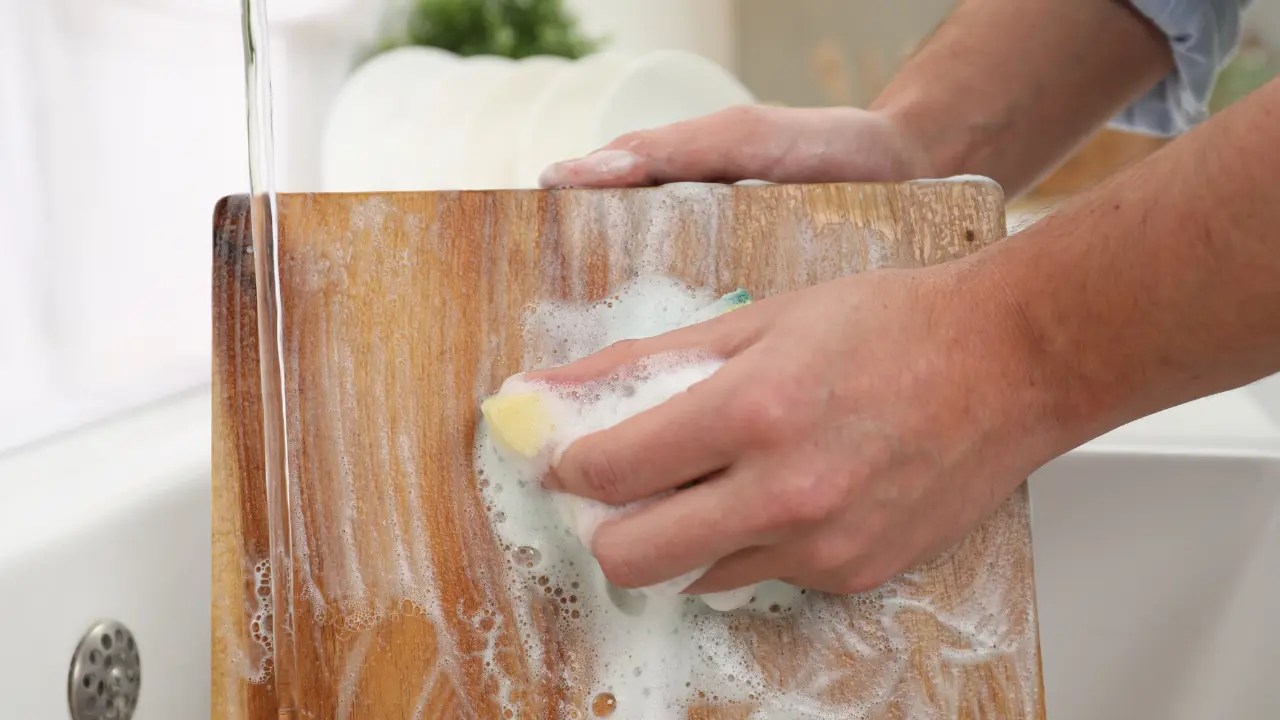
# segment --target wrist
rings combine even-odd
[[[1046,295],[1054,291],[1035,279],[1034,267],[1043,267],[1027,253],[1035,251],[1030,242],[1015,248],[1010,240],[1008,246],[997,246],[963,261],[958,274],[966,277],[964,295],[988,310],[981,317],[981,353],[988,355],[992,366],[986,376],[999,386],[990,396],[998,398],[997,411],[1006,414],[1009,447],[1019,447],[1020,470],[1027,473],[1105,431],[1113,394],[1082,372],[1077,360],[1079,345],[1088,339],[1074,336],[1071,329],[1079,324],[1060,315],[1039,312],[1045,306],[1071,310],[1070,299],[1064,304]]]
[[[902,118],[890,112],[882,110],[873,110],[868,113],[871,122],[878,126],[879,131],[874,134],[882,145],[886,155],[894,159],[892,168],[886,170],[887,177],[894,181],[902,181],[943,178],[958,174],[950,171],[932,155],[915,128],[903,122]]]
[[[993,129],[983,130],[983,124],[970,122],[956,112],[959,108],[938,107],[936,96],[905,79],[897,86],[890,86],[872,105],[870,110],[893,127],[919,164],[928,169],[929,177],[939,178],[968,174],[985,175],[981,161],[987,139],[996,135]]]
[[[811,181],[897,182],[939,177],[916,138],[888,114],[850,108],[825,108],[766,110],[782,130],[774,133],[788,138],[787,149],[775,162],[786,169],[785,175]]]

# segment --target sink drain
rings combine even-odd
[[[68,684],[68,698],[72,720],[130,720],[136,707],[141,683],[140,657],[133,634],[121,623],[108,621],[98,623],[85,634],[77,648],[71,662]]]

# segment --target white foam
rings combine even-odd
[[[960,183],[971,183],[999,185],[995,180],[987,176],[968,174],[936,178],[920,178],[907,181],[914,184]]]
[[[263,684],[270,678],[272,665],[274,658],[274,629],[272,621],[272,582],[271,563],[267,558],[256,563],[253,569],[253,596],[256,610],[250,617],[250,636],[257,648],[250,660],[249,674],[247,678],[253,684]]]
[[[515,594],[524,594],[530,579],[545,593],[569,599],[570,616],[589,636],[595,657],[582,659],[596,668],[597,692],[611,692],[618,702],[614,717],[653,720],[678,716],[689,701],[686,684],[724,662],[707,659],[717,648],[698,648],[706,639],[686,632],[715,609],[681,594],[706,568],[636,592],[609,585],[589,551],[597,526],[621,510],[587,499],[542,491],[538,481],[549,463],[577,438],[608,427],[663,402],[712,375],[724,364],[719,358],[686,354],[648,358],[621,378],[567,390],[548,387],[517,375],[504,383],[501,393],[536,392],[542,398],[556,432],[539,457],[529,459],[499,451],[482,426],[477,439],[477,470],[496,533],[518,561]],[[722,309],[710,290],[688,288],[672,278],[644,275],[611,300],[589,306],[545,302],[533,310],[528,319],[529,345],[550,350],[540,359],[562,362],[595,352],[619,340],[652,336],[714,316]],[[743,591],[706,596],[708,602],[725,609],[741,606],[751,599],[751,587]],[[538,646],[537,638],[526,638],[526,646]]]
[[[505,381],[498,395],[534,395],[539,397],[553,429],[542,452],[534,459],[512,454],[507,457],[520,476],[516,481],[517,486],[532,487],[567,448],[583,436],[605,429],[665,402],[697,383],[710,378],[723,364],[723,360],[697,355],[665,355],[646,358],[626,372],[625,377],[568,388],[558,388],[527,380],[522,373]],[[566,494],[558,494],[550,498],[562,521],[588,550],[593,550],[596,531],[603,522],[622,513],[638,509],[644,502],[618,507]],[[709,565],[643,589],[645,595],[677,595],[708,571]],[[713,609],[732,610],[746,603],[751,597],[751,587],[704,597]]]
[[[507,591],[515,611],[526,668],[546,668],[545,628],[534,623],[539,598],[561,608],[556,631],[576,653],[564,663],[562,683],[587,699],[587,706],[560,707],[560,717],[589,717],[590,698],[605,692],[616,697],[615,720],[677,720],[696,704],[747,704],[754,720],[844,720],[878,716],[890,702],[913,718],[943,717],[963,699],[966,667],[1011,654],[1025,656],[1035,648],[1030,617],[999,622],[1007,568],[989,566],[952,605],[937,608],[934,594],[912,574],[902,575],[876,591],[849,599],[806,592],[778,581],[759,584],[740,609],[726,613],[712,608],[737,606],[745,595],[697,599],[679,594],[692,577],[675,578],[665,587],[630,592],[609,584],[588,549],[596,526],[617,509],[541,490],[539,473],[573,438],[606,427],[669,398],[720,369],[720,359],[680,355],[654,358],[619,382],[598,384],[582,397],[536,387],[525,376],[514,376],[502,389],[543,391],[559,438],[531,460],[497,450],[482,422],[477,434],[475,467],[492,528],[510,558]],[[631,281],[615,297],[595,304],[544,302],[530,309],[525,325],[526,369],[569,362],[623,339],[649,337],[716,314],[714,291],[689,287],[669,277],[646,275]],[[918,666],[909,661],[922,615],[944,632],[941,656]],[[1033,703],[1034,689],[1009,688],[1018,703]],[[787,639],[780,646],[766,639],[777,632]],[[780,655],[757,654],[772,644]]]

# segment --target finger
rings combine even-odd
[[[526,379],[553,384],[575,384],[598,380],[623,373],[627,368],[634,367],[644,358],[669,353],[686,353],[726,359],[734,356],[755,342],[759,334],[761,311],[754,305],[712,319],[649,338],[621,341],[587,357],[556,368],[533,371],[526,374]]]
[[[777,545],[745,548],[715,563],[700,579],[685,590],[686,595],[719,593],[755,585],[762,582],[780,580],[795,586],[835,595],[845,595],[867,591],[884,583],[890,575],[883,574],[864,557],[851,552],[847,548],[832,544],[841,541],[840,533],[824,533],[819,529]]]
[[[685,590],[686,594],[707,594],[724,592],[794,575],[805,566],[813,548],[806,540],[794,540],[780,545],[748,547],[718,561],[696,582]]]
[[[837,568],[831,569],[814,570],[794,576],[779,578],[788,584],[831,595],[847,596],[868,592],[880,587],[892,579],[895,573],[885,569],[884,564],[874,564],[867,556],[859,556]]]
[[[766,559],[763,567],[751,561],[747,570],[731,570],[748,578],[757,572],[784,578],[799,574],[818,574],[844,566],[852,556],[849,537],[831,522],[849,501],[848,483],[839,475],[814,471],[810,458],[803,454],[751,454],[740,456],[728,470],[688,489],[681,490],[607,522],[597,532],[592,551],[613,582],[631,587],[642,587],[673,578],[697,568],[708,567],[749,548],[766,547],[810,536],[807,555],[796,549],[785,557],[793,564],[779,571],[773,564],[782,560]],[[741,577],[731,577],[722,584],[741,586]],[[745,553],[747,561],[756,554]],[[817,536],[826,527],[826,536]]]
[[[739,453],[743,438],[726,416],[725,408],[741,386],[741,372],[731,363],[714,374],[668,400],[604,430],[583,436],[568,446],[543,481],[547,488],[614,505],[623,505],[673,490],[723,469],[732,463]]]
[[[648,186],[677,182],[734,182],[748,179],[773,180],[787,146],[778,117],[778,109],[759,106],[741,106],[697,118],[622,136],[599,151],[578,159],[557,163],[546,169],[539,180],[540,187],[625,187]]]
[[[636,510],[609,520],[600,526],[595,535],[592,550],[607,577],[617,585],[633,588],[650,586],[710,565],[745,548],[770,544],[777,541],[783,529],[774,524],[775,516],[765,492],[752,492],[752,486],[761,484],[751,471],[736,468],[693,487],[679,491]]]

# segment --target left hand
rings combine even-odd
[[[616,505],[647,498],[700,479],[701,483],[605,523],[597,531],[592,549],[608,579],[623,587],[644,587],[709,564],[714,566],[688,593],[720,592],[771,579],[838,594],[866,591],[955,544],[991,513],[1037,467],[1065,448],[1050,409],[1052,377],[1032,360],[1037,357],[1017,311],[976,262],[964,261],[922,270],[885,270],[842,279],[760,301],[709,321],[653,338],[622,343],[573,364],[529,375],[560,384],[606,377],[648,355],[685,349],[713,353],[728,360],[716,374],[665,403],[570,445],[546,482],[548,487]]]

